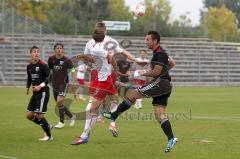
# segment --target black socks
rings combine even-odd
[[[165,120],[161,121],[160,125],[161,123],[161,127],[163,131],[168,138],[168,140],[174,138],[174,136],[172,130],[171,125],[168,119],[163,119]]]
[[[114,121],[115,120],[116,120],[119,115],[130,108],[132,104],[132,103],[126,101],[122,101],[124,102],[120,103],[116,111],[112,113],[111,114],[111,115]]]

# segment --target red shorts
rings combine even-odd
[[[103,81],[98,81],[97,75],[96,77],[95,75],[98,73],[94,71],[94,73],[92,70],[91,74],[92,76],[92,72],[93,74],[95,78],[93,78],[91,77],[90,88],[89,92],[91,96],[92,96],[96,99],[98,100],[102,100],[105,99],[106,96],[110,94],[111,95],[113,95],[117,93],[117,91],[114,85],[113,84],[117,78],[116,74],[112,73],[111,76],[108,76],[107,80]]]
[[[84,86],[84,79],[77,79],[80,86]]]
[[[143,86],[145,84],[145,80],[137,79],[138,78],[133,78],[132,81],[133,81],[135,85],[139,86]]]
[[[98,74],[97,70],[92,70],[91,73],[90,77],[91,75],[91,77],[89,85],[89,93],[91,97],[95,92],[95,90],[94,86],[96,86],[98,82]]]

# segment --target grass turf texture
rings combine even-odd
[[[91,137],[88,144],[73,146],[69,145],[76,135],[80,135],[85,122],[81,120],[76,122],[75,127],[69,127],[66,120],[66,127],[60,130],[53,129],[54,140],[50,142],[41,142],[37,139],[43,136],[43,132],[41,128],[25,118],[26,109],[30,96],[25,96],[25,88],[11,88],[1,87],[0,92],[1,105],[0,108],[0,159],[4,156],[11,156],[20,159],[40,159],[45,158],[58,159],[99,158],[97,159],[123,158],[127,159],[130,158],[177,159],[234,159],[240,157],[240,140],[239,136],[240,120],[240,93],[239,88],[175,88],[169,101],[168,110],[169,115],[175,135],[180,140],[170,153],[165,154],[164,151],[167,141],[158,123],[150,118],[142,120],[125,115],[118,121],[119,137],[113,138],[108,130],[108,121],[103,125],[97,123],[92,130]],[[46,117],[51,124],[56,124],[58,119],[54,111],[55,104],[51,95]],[[143,110],[138,110],[131,108],[128,112],[128,114],[132,113],[137,114],[139,111],[141,114],[152,113],[151,100],[143,100]],[[70,109],[74,112],[85,110],[86,102],[77,101]]]

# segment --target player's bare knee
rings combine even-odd
[[[61,106],[63,102],[64,98],[65,97],[59,96],[57,98],[56,104],[57,102],[57,105]]]
[[[165,113],[155,113],[155,119],[160,123],[161,123],[166,120],[167,120],[167,114]]]
[[[26,118],[30,120],[34,117],[34,113],[32,112],[27,112],[26,114]]]
[[[56,104],[57,107],[61,107],[63,105],[62,101],[57,101]]]

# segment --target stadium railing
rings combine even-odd
[[[223,43],[215,42],[211,40],[203,38],[162,38],[161,44],[168,52],[176,61],[176,67],[170,72],[175,85],[240,85],[240,53],[238,49],[240,45],[236,43]],[[60,42],[64,44],[67,55],[72,56],[79,52],[83,52],[86,42],[89,40],[90,36],[74,36],[52,35],[45,34],[41,35],[35,34],[27,34],[29,35],[19,34],[14,35],[9,34],[0,37],[0,63],[2,75],[5,79],[7,84],[18,85],[22,85],[25,83],[26,75],[26,64],[30,61],[29,48],[34,45],[36,45],[40,47],[42,53],[41,58],[46,61],[49,56],[53,53],[53,46],[56,42]],[[132,45],[127,49],[136,55],[137,57],[139,49],[146,49],[144,41],[144,37],[113,37],[120,41],[124,39],[132,40]],[[148,50],[150,59],[151,54],[151,50]]]

